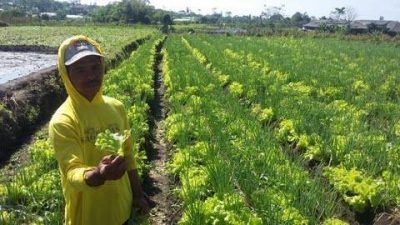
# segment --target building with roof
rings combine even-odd
[[[84,16],[80,15],[66,15],[66,18],[69,19],[84,19]]]
[[[317,20],[311,21],[311,22],[304,25],[303,26],[303,30],[318,30],[323,28],[324,27],[330,28],[333,29],[339,27],[339,28],[343,28],[348,26],[348,22],[343,20],[336,20],[328,19],[326,20]]]
[[[58,15],[54,12],[41,12],[40,15],[40,17],[44,16],[48,16],[50,18],[56,17]]]
[[[180,18],[174,18],[173,21],[175,23],[190,23],[197,22],[197,18],[195,17],[184,17]]]
[[[352,21],[350,24],[350,32],[354,34],[366,33],[370,32],[369,31],[368,25],[359,21]]]
[[[333,30],[336,28],[347,28],[350,32],[354,34],[367,33],[377,31],[389,34],[390,35],[395,35],[400,34],[400,22],[396,21],[378,20],[355,20],[351,22],[345,21],[339,20],[341,21],[335,20],[315,20],[303,26],[303,30],[317,30],[325,28],[329,28],[329,30]]]
[[[389,35],[395,36],[394,35],[400,34],[400,22],[394,21],[392,21],[387,24],[388,31],[387,31]]]

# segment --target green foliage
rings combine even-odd
[[[296,13],[292,15],[291,19],[291,23],[296,26],[301,28],[301,27],[307,23],[308,23],[312,20],[311,19],[307,14],[308,13],[301,14],[303,13],[297,12]]]
[[[261,105],[260,104],[256,104],[252,106],[251,111],[252,114],[257,117],[258,120],[263,124],[267,124],[271,122],[274,118],[274,113],[271,107],[262,109]]]
[[[247,209],[243,200],[243,197],[237,194],[225,194],[220,198],[217,196],[209,197],[203,202],[199,203],[200,207],[199,211],[201,211],[203,215],[199,215],[205,218],[205,224],[226,225],[237,225],[242,224],[255,225],[259,225],[263,224],[261,219]],[[192,217],[187,214],[184,214],[179,224],[193,224],[193,219],[197,219]]]
[[[355,169],[348,170],[342,167],[332,168],[326,167],[324,173],[324,174],[337,191],[342,194],[344,200],[358,212],[362,212],[368,207],[376,207],[380,204],[383,199],[382,192],[384,188],[384,184],[382,180],[375,180],[371,178],[366,176],[359,171]]]
[[[244,92],[243,85],[237,82],[233,82],[229,85],[229,89],[230,93],[236,97],[240,97],[242,96]]]
[[[217,77],[223,74],[228,75],[231,83],[236,82],[242,85],[245,91],[242,98],[251,105],[250,113],[256,116],[264,108],[271,108],[278,123],[272,123],[265,130],[274,132],[281,145],[294,151],[294,159],[301,161],[305,159],[317,168],[327,165],[334,167],[342,165],[346,168],[353,168],[357,171],[363,171],[361,175],[361,184],[349,184],[352,188],[359,187],[364,194],[358,193],[354,196],[352,192],[340,194],[361,210],[365,207],[389,207],[400,199],[400,194],[395,184],[399,180],[398,153],[398,118],[400,114],[398,87],[399,81],[393,76],[399,67],[397,63],[398,55],[391,44],[376,45],[366,42],[352,42],[335,39],[280,37],[263,38],[251,37],[243,38],[233,37],[187,36],[186,40],[192,49],[197,49],[211,64],[211,72]],[[377,186],[367,184],[372,181],[376,182]],[[329,62],[323,60],[329,57]]]
[[[104,6],[99,7],[90,14],[95,22],[111,23],[109,22],[133,23],[152,24],[150,23],[162,22],[157,14],[157,10],[155,10],[154,6],[151,6],[148,1],[144,0],[123,0],[125,1],[118,2]]]
[[[167,14],[163,16],[162,23],[164,26],[172,25],[173,22],[171,16],[168,14]]]
[[[253,108],[247,111],[241,103],[249,94],[254,97],[259,96],[260,84],[248,88],[246,79],[235,82],[238,75],[220,70],[213,62],[229,64],[229,60],[219,55],[219,62],[202,50],[215,48],[202,41],[204,49],[195,47],[200,42],[194,42],[191,38],[171,36],[167,41],[164,53],[165,79],[168,87],[167,94],[171,109],[165,124],[167,140],[172,141],[174,148],[169,170],[178,177],[181,185],[176,192],[183,201],[183,216],[179,223],[186,224],[259,224],[318,224],[321,218],[332,218],[338,209],[331,193],[323,188],[323,185],[310,178],[300,165],[288,159],[280,147],[278,141],[274,136],[275,132],[267,132],[270,128],[265,126],[277,117],[273,106],[250,104]],[[296,135],[299,148],[307,148],[317,144],[318,139],[305,134],[300,135]],[[262,63],[253,62],[251,70],[239,73],[249,79],[252,71],[265,67]],[[269,78],[283,83],[289,75],[281,72],[274,72]],[[238,95],[231,94],[230,88],[235,85],[243,88]],[[255,61],[256,55],[239,59]],[[233,69],[241,66],[230,65]],[[249,117],[249,111],[255,116]],[[243,211],[248,216],[241,216]],[[245,62],[239,65],[250,65]],[[299,94],[304,89],[299,88]],[[309,91],[304,96],[310,96]],[[229,82],[230,86],[223,85]],[[236,196],[231,198],[226,196]]]
[[[106,129],[105,131],[98,134],[96,140],[95,145],[99,150],[122,156],[124,156],[123,145],[123,144],[127,139],[131,137],[130,130],[126,130],[122,133],[124,134],[116,133],[112,133],[110,130]]]
[[[32,164],[21,169],[11,182],[4,185],[0,185],[0,205],[7,205],[5,209],[0,209],[0,220],[1,224],[21,224],[25,222],[32,224],[38,223],[43,224],[61,224],[62,216],[58,213],[62,211],[64,202],[60,184],[61,184],[59,172],[57,168],[57,164],[54,158],[54,151],[47,140],[39,139],[29,148],[32,159]]]
[[[283,142],[288,142],[290,143],[295,142],[297,141],[299,137],[295,129],[294,123],[293,120],[287,119],[285,119],[280,122],[279,128],[277,131],[277,137]]]
[[[325,220],[323,224],[324,225],[349,225],[349,223],[348,223],[336,218],[332,218]]]

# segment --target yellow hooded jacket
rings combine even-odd
[[[94,41],[84,36],[75,36],[63,42],[59,49],[58,56],[58,68],[68,94],[66,101],[60,106],[51,119],[49,127],[49,138],[55,150],[55,156],[59,164],[63,191],[66,203],[65,208],[65,225],[121,225],[130,217],[132,204],[132,192],[127,172],[121,179],[114,181],[106,181],[104,185],[93,187],[87,185],[84,179],[85,171],[93,169],[107,153],[98,150],[94,144],[98,133],[108,129],[114,132],[122,132],[129,128],[127,117],[123,104],[115,99],[102,95],[102,88],[90,102],[77,91],[69,80],[66,68],[64,64],[64,53],[68,45],[72,42],[83,39],[94,45],[101,54],[103,54],[101,47]],[[135,169],[136,165],[132,150],[133,143],[130,137],[123,147],[128,166],[128,170]]]

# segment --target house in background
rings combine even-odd
[[[84,19],[85,17],[81,15],[66,15],[67,20],[68,19],[72,19],[75,20]]]
[[[352,21],[350,24],[350,33],[355,34],[365,34],[369,32],[368,24],[366,24],[360,21]]]
[[[378,20],[355,20],[351,22],[339,20],[315,20],[303,26],[303,30],[319,30],[321,29],[334,31],[336,27],[337,28],[347,28],[351,33],[356,34],[368,33],[377,31],[381,32],[386,33],[393,36],[399,34],[400,34],[400,22],[396,21]]]
[[[311,21],[311,22],[304,25],[303,26],[303,30],[318,30],[324,27],[331,28],[333,29],[337,27],[345,27],[349,24],[345,21],[341,20],[336,20],[328,19],[326,20],[317,20]]]
[[[53,18],[57,16],[58,15],[54,12],[42,12],[38,15],[40,15],[40,17],[47,16],[49,18]]]
[[[394,21],[392,21],[387,24],[388,31],[387,31],[389,35],[393,36],[399,34],[400,34],[400,22]]]
[[[175,23],[192,23],[197,22],[198,19],[195,17],[184,17],[180,18],[174,18],[173,21]]]

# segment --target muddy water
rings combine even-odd
[[[19,78],[27,75],[31,73],[51,66],[56,65],[57,55],[46,54],[29,52],[6,52],[0,51],[0,84],[6,83],[7,81]]]

